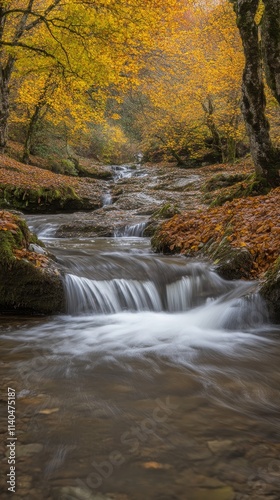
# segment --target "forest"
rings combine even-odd
[[[0,499],[61,500],[279,500],[279,429],[280,235],[280,0],[0,0],[0,407],[0,433],[5,437],[0,446]]]
[[[61,1],[1,2],[1,86],[0,148],[3,152],[9,140],[25,145],[21,156],[24,163],[29,163],[31,154],[48,158],[53,169],[75,171],[75,165],[68,164],[75,155],[95,157],[106,163],[125,161],[141,150],[146,159],[175,157],[182,166],[201,161],[231,162],[251,151],[256,171],[265,175],[266,169],[276,169],[278,161],[279,134],[277,128],[279,124],[279,2],[197,1],[193,0],[160,2],[152,1],[143,2],[114,0],[101,2]],[[241,84],[244,65],[243,92]],[[261,50],[258,42],[261,35]]]

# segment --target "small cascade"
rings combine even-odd
[[[151,282],[147,281],[142,282],[135,280],[115,279],[107,281],[101,281],[91,280],[87,278],[81,278],[74,275],[68,274],[65,279],[65,284],[67,295],[67,300],[68,312],[73,314],[82,313],[116,313],[124,310],[135,311],[161,311],[163,307],[160,297],[155,285]]]
[[[133,165],[129,164],[125,165],[113,165],[112,168],[114,180],[116,182],[119,180],[134,177],[144,177],[148,175],[146,171],[142,168],[141,167],[139,163],[136,164],[138,165]]]
[[[133,176],[134,171],[131,167],[130,165],[114,165],[112,167],[114,179],[116,181],[120,179],[129,178]]]
[[[117,237],[143,237],[143,234],[145,229],[147,225],[147,222],[142,222],[135,224],[131,225],[127,225],[121,228],[118,228],[115,232],[114,236]]]
[[[258,327],[268,320],[267,310],[260,296],[256,293],[251,293],[254,285],[249,283],[239,283],[235,288],[234,283],[230,292],[223,287],[224,281],[212,272],[214,278],[208,291],[205,287],[205,278],[209,278],[209,272],[204,275],[196,272],[172,283],[148,280],[126,279],[95,280],[70,274],[65,275],[65,288],[67,300],[67,309],[69,314],[113,314],[125,311],[144,311],[178,313],[187,312],[189,323],[200,328],[214,328],[230,330],[248,329]]]
[[[104,193],[101,198],[102,202],[102,206],[108,206],[112,204],[112,196],[110,192],[106,192],[108,193]]]
[[[43,224],[37,225],[35,224],[30,226],[31,231],[35,232],[39,239],[46,239],[55,237],[56,232],[59,226],[58,224],[49,223],[45,223]]]

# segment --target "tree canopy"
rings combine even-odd
[[[206,157],[211,149],[214,160],[231,161],[250,149],[258,175],[265,178],[272,184],[278,184],[279,156],[279,135],[277,131],[280,96],[279,66],[280,56],[280,0],[273,1],[225,0],[207,2],[203,0],[168,0],[164,2],[157,0],[104,0],[96,2],[89,0],[8,0],[0,2],[0,149],[4,152],[8,137],[8,124],[12,133],[24,142],[24,160],[28,163],[31,150],[40,142],[38,133],[51,127],[64,131],[67,143],[76,144],[79,137],[90,150],[97,144],[96,137],[100,134],[108,138],[108,143],[119,145],[131,144],[131,151],[139,149],[150,154],[158,152],[175,157],[184,166],[190,160]],[[250,140],[247,144],[246,131]]]

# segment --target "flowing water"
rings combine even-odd
[[[153,255],[148,239],[133,236],[114,238],[55,239],[55,229],[72,215],[40,216],[28,216],[28,222],[41,235],[64,269],[68,314],[46,318],[3,317],[1,323],[1,347],[5,362],[0,365],[2,401],[7,401],[6,387],[12,387],[17,391],[16,413],[17,445],[17,498],[77,500],[211,500],[280,499],[279,393],[280,382],[279,365],[280,349],[279,328],[270,324],[265,306],[256,291],[256,283],[224,281],[204,263],[180,257]],[[7,417],[4,411],[1,418],[4,440],[1,453],[7,453],[5,428]],[[13,497],[2,480],[2,499]],[[8,460],[4,455],[2,464],[4,470]]]

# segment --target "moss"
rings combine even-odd
[[[90,167],[86,168],[79,165],[78,174],[81,177],[87,177],[95,179],[106,180],[110,180],[114,177],[113,176],[112,172],[110,170],[100,169],[102,168],[99,169],[95,167]]]
[[[202,190],[205,192],[213,191],[215,190],[234,185],[238,182],[244,181],[249,176],[245,174],[239,174],[229,175],[224,173],[222,174],[218,174],[212,177],[202,186]]]
[[[9,220],[7,224],[6,230],[0,230],[0,312],[20,312],[42,314],[48,314],[56,312],[62,312],[64,308],[64,294],[61,276],[51,260],[46,260],[46,267],[39,267],[25,258],[19,259],[14,256],[14,250],[28,250],[30,243],[40,243],[37,237],[30,232],[25,221],[18,216],[9,214]],[[17,228],[8,229],[8,225],[12,221]]]
[[[170,203],[166,203],[152,214],[151,218],[156,220],[161,219],[169,219],[173,217],[175,215],[180,213],[180,211],[178,207],[177,206]]]
[[[251,271],[254,259],[250,253],[246,248],[238,248],[232,247],[225,236],[222,241],[218,244],[214,242],[203,249],[204,253],[211,258],[219,275],[226,279],[233,279],[250,278],[250,271]]]
[[[75,189],[70,186],[62,187],[58,189],[53,187],[32,189],[27,190],[22,188],[0,184],[0,206],[3,208],[11,208],[30,213],[39,212],[52,212],[62,210],[78,210],[83,208],[87,209],[87,201],[82,199],[76,194]]]
[[[240,182],[236,182],[233,187],[220,188],[217,196],[215,192],[205,194],[204,199],[206,202],[210,203],[210,207],[214,207],[222,205],[228,201],[239,198],[244,198],[254,196],[264,195],[268,193],[271,189],[263,178],[256,178],[255,174],[253,174],[244,181]]]
[[[64,296],[63,287],[60,275],[55,273],[55,270],[51,268],[44,270],[37,268],[32,264],[23,260],[19,261],[15,259],[8,268],[1,260],[0,269],[0,313],[14,312],[42,314],[49,314],[63,312],[64,308]]]
[[[265,278],[260,288],[260,292],[263,297],[267,302],[272,316],[274,320],[280,322],[280,256],[266,274]]]
[[[13,235],[9,232],[4,231],[0,231],[0,250],[1,260],[4,264],[9,266],[11,263],[15,258],[13,254],[13,250],[15,247],[15,241]]]
[[[144,230],[143,235],[145,237],[150,237],[150,238],[154,236],[158,228],[160,223],[157,221],[153,221],[149,222]]]
[[[25,220],[15,215],[13,216],[14,222],[18,227],[17,230],[9,231],[10,230],[5,231],[1,230],[0,233],[0,256],[2,264],[9,265],[15,261],[14,252],[15,248],[16,249],[28,248],[29,244],[32,243],[43,245],[38,239],[37,236],[32,234],[29,230]]]

